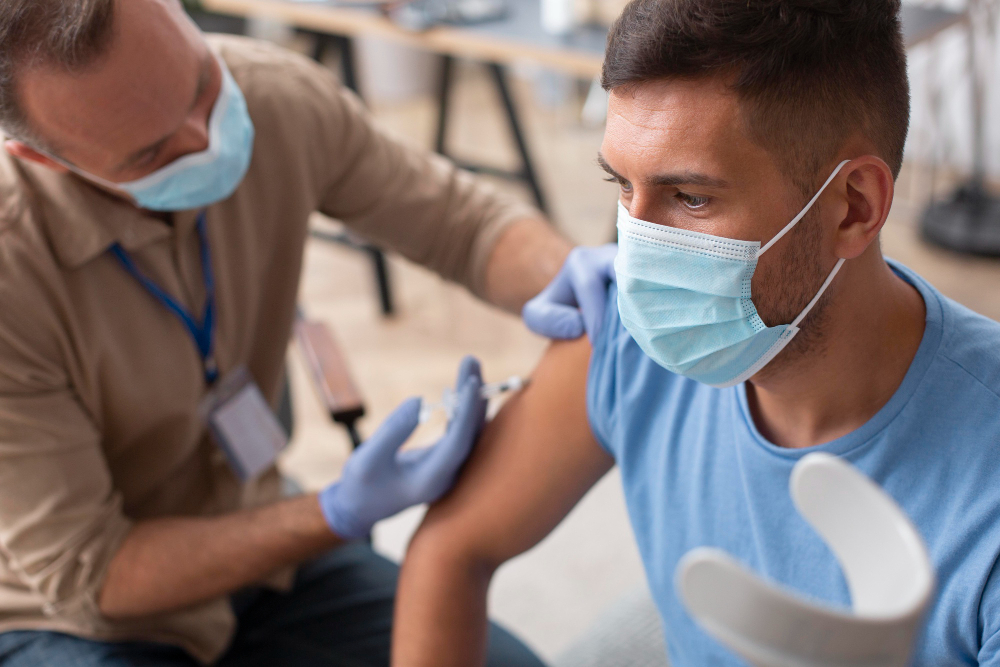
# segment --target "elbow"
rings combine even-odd
[[[502,561],[480,548],[462,531],[451,526],[434,522],[433,509],[409,543],[403,568],[410,571],[419,571],[440,576],[458,577],[467,580],[489,581]]]

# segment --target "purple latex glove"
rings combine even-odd
[[[617,244],[607,244],[599,247],[576,247],[569,255],[564,265],[553,281],[541,293],[526,304],[522,312],[523,320],[530,330],[540,335],[554,339],[577,339],[586,332],[593,344],[605,314],[608,285],[615,280],[614,262],[618,248]]]
[[[480,363],[472,357],[466,357],[461,364],[455,389],[458,396],[456,409],[443,437],[433,446],[416,450],[398,451],[418,426],[421,399],[409,399],[391,414],[373,436],[364,442],[345,464],[341,479],[321,492],[319,498],[322,511],[331,529],[345,540],[360,539],[369,534],[374,524],[414,505],[433,502],[443,496],[453,485],[458,471],[469,455],[484,423],[487,401],[480,396],[482,385]]]

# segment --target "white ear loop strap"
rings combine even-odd
[[[758,251],[758,257],[771,247],[794,227],[808,212],[828,186],[840,171],[851,160],[845,160],[840,163],[818,191],[796,217]]]
[[[789,328],[796,328],[808,314],[820,299],[831,283],[847,259],[840,258],[835,266],[815,296],[805,308],[791,324]]]

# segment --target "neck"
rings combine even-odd
[[[830,289],[832,302],[825,309],[823,336],[808,350],[788,359],[782,354],[747,384],[749,404],[758,429],[770,441],[782,447],[799,448],[822,444],[852,432],[872,418],[890,399],[901,383],[919,347],[925,327],[925,305],[918,291],[896,275],[884,261],[876,243],[862,255],[846,263]],[[811,326],[808,317],[801,327]]]

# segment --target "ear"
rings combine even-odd
[[[8,153],[23,160],[30,161],[43,166],[56,172],[65,174],[69,172],[68,168],[44,154],[19,141],[13,140],[7,140],[4,145]]]
[[[834,251],[839,258],[851,259],[860,256],[877,237],[887,219],[893,199],[894,191],[894,180],[891,170],[884,161],[874,155],[867,155],[854,159],[844,167],[847,210],[836,231]]]

